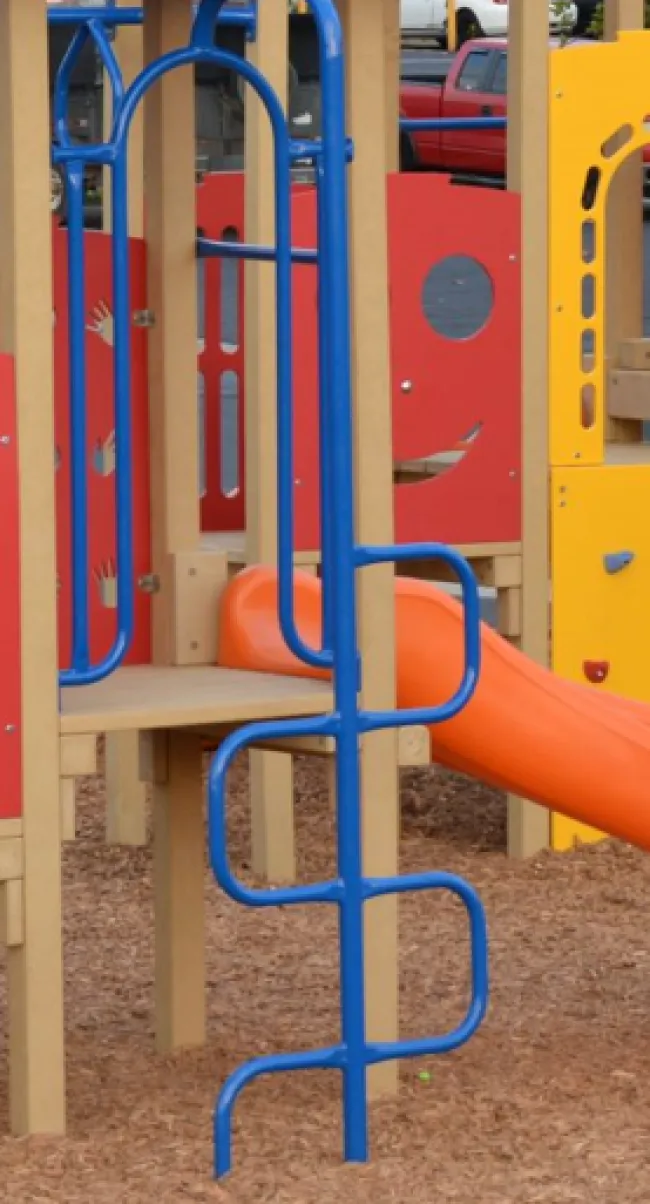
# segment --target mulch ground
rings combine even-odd
[[[4,1201],[59,1201],[68,1204],[146,1204],[151,1201],[218,1201],[224,1204],[328,1204],[335,1201],[485,1204],[649,1204],[650,1191],[650,859],[614,843],[517,865],[505,859],[505,805],[501,796],[441,772],[416,771],[403,775],[402,871],[436,867],[462,872],[480,889],[487,908],[491,935],[492,991],[490,1015],[479,1034],[461,1051],[434,1061],[403,1064],[400,1096],[372,1107],[372,1165],[356,1169],[340,1165],[340,1084],[336,1075],[311,1074],[262,1082],[247,1090],[237,1107],[236,1171],[223,1187],[211,1182],[211,1112],[218,1087],[226,1073],[249,1054],[325,1043],[337,1033],[336,920],[327,908],[255,913],[224,900],[207,874],[210,1037],[205,1049],[162,1060],[154,1051],[151,852],[118,850],[104,845],[102,782],[83,784],[78,841],[64,853],[69,1135],[65,1140],[0,1140],[0,1198]],[[459,1020],[467,998],[466,922],[459,906],[449,899],[422,895],[404,900],[401,915],[401,992],[403,1035],[442,1030]],[[322,769],[306,762],[297,769],[300,872],[310,878],[331,868],[333,834]],[[232,784],[232,861],[245,875],[249,853],[245,767],[239,766]],[[0,1131],[7,1132],[6,1039],[2,1038],[0,1075]],[[0,1017],[5,1013],[4,971],[0,965]]]

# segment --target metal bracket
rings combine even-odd
[[[146,574],[138,577],[138,588],[143,592],[151,595],[160,592],[161,586],[159,577],[154,574]]]
[[[133,319],[133,325],[139,328],[149,329],[155,326],[156,319],[153,311],[147,309],[134,311],[132,321]]]

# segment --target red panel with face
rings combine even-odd
[[[405,174],[389,177],[389,254],[394,460],[402,466],[400,481],[394,496],[397,542],[428,539],[460,544],[519,540],[521,529],[521,351],[520,199],[512,193],[453,185],[444,177]],[[423,480],[414,463],[440,455],[435,475]]]
[[[0,525],[0,732],[0,820],[20,817],[22,810],[21,692],[20,550],[17,428],[13,358],[0,354],[0,511],[2,518]]]

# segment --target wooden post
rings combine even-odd
[[[15,739],[21,739],[24,861],[24,940],[8,950],[10,1110],[12,1131],[17,1134],[62,1133],[65,1128],[65,1095],[61,917],[59,771],[52,338],[51,223],[49,208],[49,160],[50,140],[47,30],[43,0],[0,0],[0,350],[15,357],[20,518],[22,715]]]
[[[141,107],[133,119],[129,135],[128,152],[129,197],[129,229],[132,237],[143,238],[144,203],[143,147],[144,131],[143,111]],[[143,66],[143,39],[142,28],[137,26],[117,27],[113,48],[122,73],[125,86],[129,85],[141,71]],[[108,233],[111,229],[111,171],[105,168],[103,175],[103,227]],[[112,93],[107,75],[104,72],[103,91],[104,137],[109,138],[112,122]],[[117,7],[130,7],[130,0],[117,0]]]
[[[174,663],[175,556],[196,550],[199,543],[198,439],[196,342],[197,338],[194,77],[190,67],[168,73],[147,95],[145,106],[145,136],[144,155],[147,195],[148,295],[155,320],[149,339],[152,553],[153,571],[162,584],[153,601],[153,659],[156,664]],[[204,939],[203,893],[196,888],[197,867],[203,865],[203,824],[181,816],[180,785],[189,797],[189,809],[195,808],[194,796],[201,791],[201,759],[186,750],[181,735],[170,734],[169,798],[165,804],[154,806],[154,844],[165,852],[157,857],[156,885],[157,933],[157,1010],[160,1044],[169,1049],[175,1041],[191,1043],[203,1040],[205,1003],[202,966]],[[168,51],[187,44],[192,12],[186,0],[145,0],[144,53],[147,64]]]
[[[399,151],[400,139],[399,125],[400,111],[401,38],[400,33],[400,0],[383,0],[386,74],[386,171],[391,172],[399,171],[400,159]]]
[[[626,159],[612,180],[606,208],[605,382],[609,382],[609,370],[619,365],[619,353],[622,340],[643,336],[644,237],[643,229],[642,188],[643,152],[637,152]],[[644,29],[645,0],[608,0],[604,6],[604,35],[607,40],[616,40],[619,31]],[[609,418],[607,424],[606,437],[617,442],[637,442],[643,437],[641,422]]]
[[[457,4],[456,0],[446,0],[447,4],[447,49],[451,52],[455,52],[458,44],[457,19]]]
[[[508,187],[522,196],[522,461],[523,485],[522,544],[522,648],[529,657],[545,665],[549,659],[549,496],[548,405],[548,109],[549,95],[548,0],[512,0],[510,7],[508,86]],[[526,800],[509,798],[508,846],[511,856],[529,856],[549,845],[549,811]]]
[[[156,952],[156,1032],[158,1048],[164,1053],[183,1047],[200,1044],[205,1040],[204,838],[201,739],[195,733],[180,729],[166,733],[156,733],[154,763],[154,873]]]
[[[390,386],[386,187],[387,107],[385,22],[378,20],[375,0],[342,0],[341,11],[345,26],[348,73],[348,131],[355,143],[355,160],[350,169],[350,228],[352,307],[353,390],[355,408],[357,537],[364,544],[393,542],[391,396]],[[364,738],[362,777],[364,873],[385,877],[398,872],[399,807],[396,732],[380,732]],[[359,619],[363,674],[362,706],[369,709],[389,709],[395,706],[394,577],[392,566],[378,566],[359,574]],[[391,896],[366,906],[366,951],[367,1027],[369,1041],[395,1039],[398,1031],[397,898]],[[373,1096],[397,1090],[398,1065],[390,1063],[372,1070],[369,1087]]]
[[[276,472],[275,307],[274,270],[272,264],[248,263],[245,269],[246,469],[246,558],[249,563],[275,564],[277,560],[277,503]],[[252,843],[252,864],[255,872],[271,882],[292,881],[295,877],[292,758],[284,754],[253,751],[250,755],[250,783]],[[272,138],[266,113],[250,88],[246,92],[246,152],[245,229],[247,242],[268,244],[274,242],[274,174]],[[258,6],[257,38],[250,48],[250,57],[276,90],[286,107],[288,80],[288,13],[286,0],[266,0]]]
[[[195,140],[193,70],[187,67],[168,73],[145,97],[144,167],[147,184],[148,298],[155,322],[149,334],[149,373],[151,445],[152,569],[161,582],[161,591],[153,597],[153,646],[155,663],[171,663],[173,654],[173,591],[170,580],[173,555],[197,549],[199,542],[198,434],[196,340],[197,336]],[[192,13],[186,0],[145,0],[144,50],[146,63],[153,62],[166,52],[187,44]]]
[[[107,733],[105,749],[106,811],[106,838],[109,843],[140,847],[147,842],[146,786],[139,778],[139,744],[137,732]],[[140,238],[144,237],[143,112],[142,106],[134,117],[130,130],[128,147],[129,231],[131,237]],[[125,86],[129,85],[143,68],[143,37],[141,27],[120,27],[116,32],[114,48],[122,73]],[[103,175],[103,228],[108,234],[111,230],[111,170],[105,169]],[[112,93],[106,72],[104,74],[104,137],[109,138],[112,122]],[[118,6],[127,7],[130,0],[117,0]]]

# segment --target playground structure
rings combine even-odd
[[[249,114],[243,253],[254,243],[276,247],[284,326],[275,347],[273,271],[246,268],[246,345],[232,356],[206,329],[205,387],[239,357],[245,373],[245,546],[217,513],[200,538],[196,338],[195,197],[190,73],[171,72],[146,100],[147,264],[141,241],[127,247],[125,139],[139,84],[117,105],[111,152],[91,151],[112,173],[112,239],[82,234],[73,185],[83,156],[60,140],[72,187],[69,234],[50,230],[45,179],[33,185],[33,163],[47,163],[47,86],[35,104],[33,63],[46,59],[42,3],[0,2],[0,144],[7,163],[0,254],[1,388],[4,528],[4,709],[2,844],[4,938],[9,948],[12,1124],[16,1132],[60,1131],[64,1124],[59,882],[61,837],[73,834],[74,777],[93,771],[98,734],[139,732],[144,769],[155,784],[157,1024],[162,1049],[204,1040],[201,753],[206,744],[220,747],[211,772],[210,847],[217,878],[239,898],[260,905],[327,900],[341,907],[343,1044],[315,1054],[249,1066],[229,1084],[218,1112],[218,1168],[228,1169],[230,1107],[245,1080],[263,1071],[329,1064],[344,1071],[347,1157],[365,1158],[365,1068],[373,1092],[393,1087],[395,1057],[453,1047],[480,1024],[487,994],[481,906],[466,883],[438,874],[396,879],[397,762],[421,759],[424,726],[449,719],[476,687],[476,604],[472,578],[458,554],[423,542],[432,536],[455,544],[504,595],[500,613],[508,634],[543,664],[548,654],[549,463],[554,667],[562,675],[642,699],[643,668],[634,637],[642,620],[638,574],[646,465],[636,423],[644,416],[645,346],[623,309],[615,309],[619,329],[605,328],[605,195],[620,161],[645,141],[641,84],[646,35],[629,33],[615,44],[546,55],[547,5],[512,5],[509,195],[481,200],[504,226],[489,267],[499,309],[473,342],[448,349],[433,341],[445,387],[454,391],[459,413],[431,413],[425,402],[434,384],[425,348],[415,371],[407,365],[409,329],[388,358],[388,256],[394,303],[416,285],[394,235],[422,196],[452,217],[481,195],[449,197],[445,181],[393,178],[383,206],[385,168],[397,165],[396,91],[367,62],[391,62],[374,5],[356,0],[342,7],[349,61],[347,130],[356,145],[350,195],[355,466],[350,445],[343,113],[333,100],[325,126],[318,192],[288,192],[288,147],[284,159],[286,195],[269,196],[271,148],[256,107]],[[291,843],[288,792],[275,795],[281,822],[268,819],[272,796],[286,778],[290,751],[336,752],[341,880],[313,888],[249,894],[231,879],[219,822],[226,763],[244,741],[257,746],[257,837],[269,877]],[[430,887],[455,889],[469,906],[474,938],[474,996],[465,1025],[447,1038],[401,1045],[396,1038],[396,893]],[[393,559],[409,572],[424,554],[460,573],[466,594],[466,682],[456,698],[397,700],[415,711],[395,712]],[[276,578],[232,573],[244,563],[274,564],[280,536],[280,601],[285,639],[296,613],[293,652],[319,647],[317,629],[304,634],[301,598],[321,598],[315,582],[292,581],[291,511],[299,560],[322,573],[324,650],[308,657],[318,672],[335,668],[336,711],[328,683],[300,680],[295,661],[266,675],[239,600],[251,580],[264,588],[263,624],[276,623]],[[281,144],[282,120],[263,79],[286,86],[279,5],[261,3],[248,77],[271,103]],[[191,13],[181,0],[145,4],[144,55],[150,80],[162,55],[188,45]],[[512,799],[511,847],[521,853],[548,843],[548,818],[542,808]],[[210,252],[205,299],[219,294],[211,277],[231,250],[206,191],[203,252]],[[514,341],[502,408],[471,405],[500,359],[494,335]],[[609,78],[618,80],[619,113],[606,101],[575,153],[604,60]],[[295,310],[322,315],[298,357],[285,306],[293,273]],[[184,62],[206,54],[219,6],[204,0]],[[635,175],[621,168],[610,204],[626,205],[626,234],[633,250]],[[281,525],[275,523],[275,356],[279,363]],[[320,251],[318,299],[305,262],[289,267],[288,244]],[[54,463],[58,466],[59,623],[73,641],[56,640]],[[353,601],[355,569],[363,567],[358,584],[362,711],[358,711]],[[357,734],[363,732],[363,881],[360,877]],[[336,98],[342,64],[333,33],[326,86]],[[445,474],[437,463],[469,435],[465,459]],[[52,431],[51,349],[53,336],[61,385]],[[294,345],[295,477],[287,374]],[[577,829],[573,821],[554,820],[554,844],[569,843]],[[641,23],[634,3],[611,6],[620,25]],[[110,344],[114,345],[116,438],[111,435]],[[459,251],[458,235],[427,248],[437,258]],[[366,902],[366,1035],[364,1030],[362,894]],[[42,273],[54,243],[54,307]],[[484,261],[488,254],[475,232],[462,251]],[[515,406],[519,341],[523,350],[523,402]],[[110,547],[114,482],[117,501],[117,558]],[[636,269],[632,255],[619,271],[621,294]],[[595,726],[607,709],[586,703],[577,703]],[[621,607],[620,650],[606,647]],[[521,280],[524,332],[512,325]],[[128,646],[132,666],[104,676]],[[352,540],[352,482],[356,483],[357,547]],[[522,106],[523,75],[538,101]],[[594,239],[587,273],[581,237]],[[208,474],[203,515],[216,496]],[[394,476],[398,546],[392,546]],[[465,361],[470,388],[455,390]],[[95,372],[90,411],[84,378]],[[124,631],[115,654],[115,611]],[[415,739],[394,731],[415,721]],[[614,501],[601,528],[601,499]],[[428,532],[425,499],[438,530]],[[513,237],[520,201],[522,238]],[[313,9],[332,21],[325,0]],[[608,371],[611,423],[604,404]],[[618,279],[609,271],[608,299]]]

